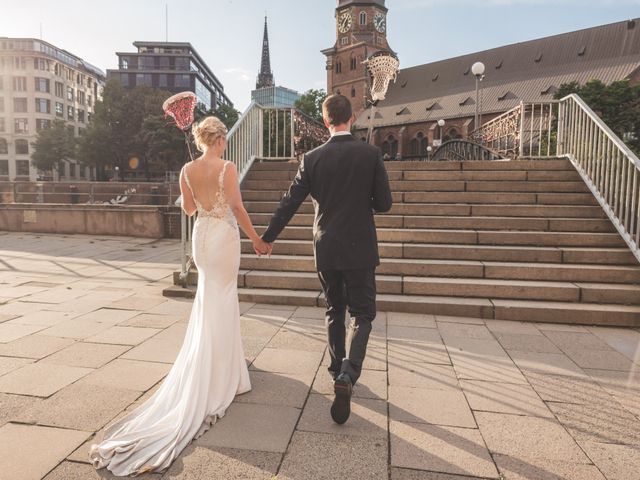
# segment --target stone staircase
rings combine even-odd
[[[563,160],[513,161],[413,162],[386,162],[395,202],[392,211],[376,218],[382,262],[378,270],[378,301],[380,310],[527,321],[640,326],[640,266],[569,161]],[[308,199],[277,241],[272,258],[256,258],[249,240],[243,239],[239,292],[241,300],[268,304],[324,305],[313,261],[312,238],[313,207]],[[264,230],[283,193],[296,173],[297,165],[293,163],[256,163],[243,183],[243,199],[259,233]]]

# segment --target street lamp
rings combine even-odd
[[[484,79],[485,69],[485,65],[481,62],[475,62],[471,68],[472,72],[476,79],[476,107],[474,123],[474,130],[476,130],[480,127],[479,122],[479,86],[480,82]]]
[[[440,129],[440,133],[439,138],[440,145],[442,145],[443,135],[443,128],[445,125],[445,121],[444,119],[440,119],[437,123]]]
[[[432,146],[428,146],[427,148],[427,152],[428,160],[429,162],[431,159],[431,157],[433,149]]]
[[[119,167],[117,166],[115,166],[115,181],[118,182],[119,180]]]

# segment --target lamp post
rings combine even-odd
[[[429,162],[431,160],[432,150],[433,152],[433,148],[432,146],[428,146],[427,149],[427,157]]]
[[[476,130],[480,127],[479,122],[479,86],[480,82],[484,79],[485,69],[485,65],[481,62],[477,62],[472,65],[471,70],[476,79],[476,108],[474,122],[474,130]]]
[[[442,145],[443,135],[443,128],[445,125],[445,121],[444,119],[440,119],[437,123],[439,127],[440,131],[439,138],[440,146]]]
[[[117,166],[115,166],[115,181],[118,182],[119,180],[119,167]]]

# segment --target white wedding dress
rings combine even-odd
[[[101,443],[92,445],[89,454],[95,468],[105,467],[117,476],[136,475],[152,471],[160,472],[166,469],[192,439],[200,437],[222,415],[237,395],[251,390],[250,379],[241,341],[237,281],[240,259],[240,239],[237,222],[225,199],[224,190],[224,176],[228,162],[226,162],[218,178],[218,187],[211,208],[205,209],[196,198],[198,214],[193,233],[193,253],[198,272],[197,290],[183,344],[174,364],[158,390],[143,404],[105,429],[105,436]],[[195,199],[194,191],[183,167],[184,178]]]

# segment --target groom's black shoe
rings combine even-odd
[[[331,410],[331,416],[335,423],[340,424],[344,424],[348,419],[350,415],[350,402],[352,394],[353,386],[351,379],[348,374],[342,373],[335,379],[334,386],[335,398]]]

